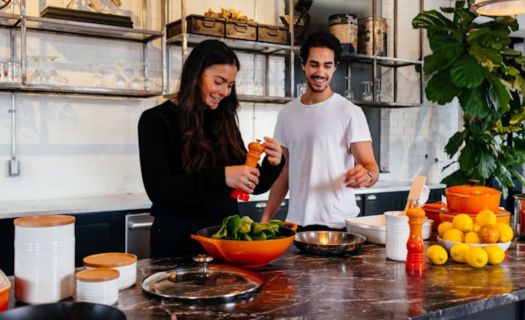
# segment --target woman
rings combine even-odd
[[[141,170],[146,191],[153,204],[151,212],[155,219],[151,232],[151,257],[159,257],[192,254],[202,251],[200,245],[189,236],[202,228],[221,224],[222,218],[239,213],[237,201],[229,196],[233,188],[237,188],[249,193],[262,193],[268,190],[281,171],[285,161],[278,141],[266,137],[264,142],[266,155],[260,168],[250,168],[244,165],[246,151],[238,125],[237,112],[239,105],[235,89],[235,79],[240,67],[239,61],[234,52],[219,40],[205,40],[193,48],[184,65],[181,75],[180,88],[176,99],[167,101],[144,112],[141,116],[138,126]]]

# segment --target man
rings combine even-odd
[[[347,218],[358,216],[359,211],[352,188],[369,187],[378,182],[379,170],[373,154],[370,132],[364,114],[361,109],[332,90],[330,84],[341,55],[341,46],[337,38],[327,32],[317,32],[310,35],[301,47],[301,64],[307,84],[305,94],[287,104],[279,113],[274,135],[281,142],[283,153],[287,160],[284,168],[272,187],[267,205],[261,219],[264,223],[272,218],[289,190],[290,202],[287,220],[298,224],[300,231],[308,230],[343,229]]]

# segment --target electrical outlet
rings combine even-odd
[[[19,176],[20,174],[20,162],[17,160],[13,158],[14,159],[9,160],[8,165],[8,174],[13,177],[15,176]]]

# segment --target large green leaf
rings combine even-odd
[[[507,38],[509,34],[509,30],[498,30],[491,28],[484,27],[470,32],[467,37],[467,42],[471,45],[479,45],[487,41],[491,41],[498,42],[502,41]]]
[[[492,90],[489,91],[496,101],[495,101],[501,112],[505,112],[509,110],[509,102],[511,98],[509,91],[499,78],[492,75],[488,75],[487,80],[488,78]]]
[[[442,179],[441,183],[445,183],[448,187],[457,185],[461,185],[466,184],[467,180],[471,178],[473,178],[468,176],[461,170],[459,169]]]
[[[463,51],[462,38],[446,32],[432,32],[428,34],[429,43],[433,53],[447,59],[454,59],[458,57]]]
[[[477,45],[473,45],[469,50],[469,53],[475,57],[478,61],[483,62],[487,60],[491,62],[496,65],[502,64],[503,58],[499,53],[498,51],[492,49],[486,48]]]
[[[453,157],[457,152],[459,149],[463,144],[465,136],[465,131],[460,131],[462,132],[457,132],[450,138],[445,147],[445,152],[450,156],[448,157]]]
[[[457,28],[456,26],[452,21],[436,10],[431,10],[429,11],[425,11],[417,15],[412,21],[412,26],[415,28],[419,28],[426,29],[430,31],[441,30],[453,30]]]
[[[452,101],[454,97],[458,96],[461,92],[461,88],[456,87],[452,82],[450,78],[450,69],[443,69],[432,76],[427,85],[425,91],[427,98],[431,101],[436,102],[442,105],[448,103]]]
[[[437,71],[450,67],[454,61],[455,60],[448,59],[442,56],[442,55],[435,54],[431,54],[424,57],[424,70],[425,74],[431,74]]]
[[[493,176],[494,172],[495,171],[497,166],[496,164],[496,160],[492,153],[488,152],[484,150],[479,150],[479,171],[481,175],[485,178],[489,178],[489,177]]]
[[[479,148],[480,148],[478,144],[473,142],[468,141],[465,145],[460,151],[460,154],[458,160],[461,169],[465,171],[471,170],[477,168],[479,164],[478,160]]]
[[[482,118],[488,115],[490,111],[486,98],[485,91],[481,85],[477,87],[472,89],[464,89],[459,96],[459,100],[465,114],[470,117],[475,118]]]
[[[478,62],[474,57],[470,55],[466,55],[456,61],[452,66],[450,72],[451,79],[455,86],[459,87],[470,88],[474,88],[479,86],[483,82],[484,78],[484,71]]]

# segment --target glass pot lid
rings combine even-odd
[[[216,264],[212,265],[207,264],[214,258],[204,255],[200,255],[192,259],[200,263],[198,266],[171,270],[156,273],[149,276],[142,281],[142,289],[151,294],[166,298],[172,298],[188,300],[216,300],[229,301],[235,299],[248,297],[257,292],[263,282],[261,278],[253,272],[232,266]]]

